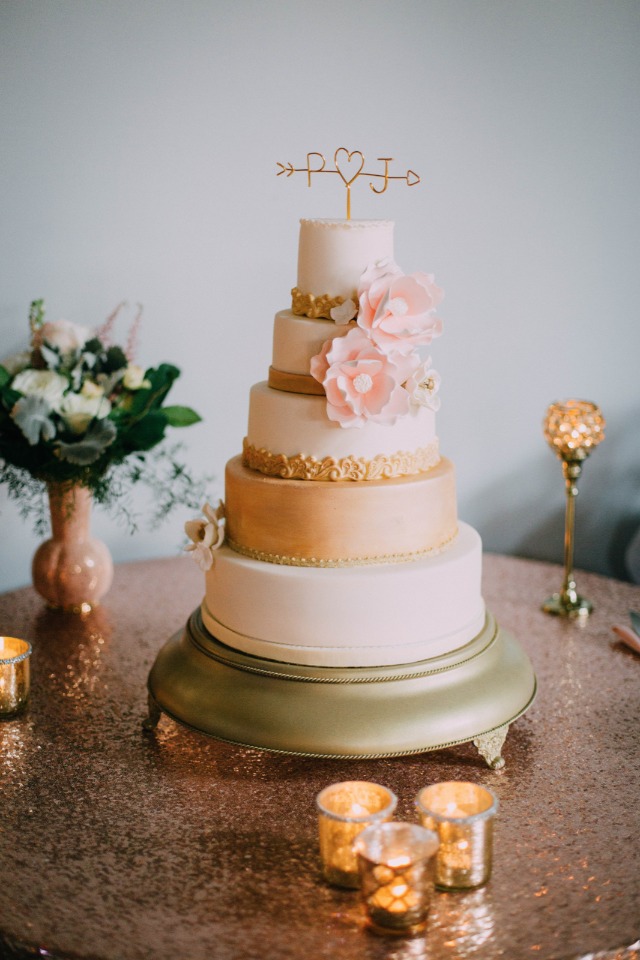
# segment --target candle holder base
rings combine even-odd
[[[144,728],[153,730],[163,713],[182,724],[216,738],[242,746],[306,756],[359,759],[417,754],[472,741],[489,766],[497,770],[505,764],[500,753],[510,724],[529,708],[536,693],[536,681],[530,662],[518,643],[487,614],[484,629],[465,646],[439,657],[415,663],[381,667],[337,668],[290,664],[249,655],[222,644],[204,628],[199,608],[190,618],[184,631],[175,634],[161,649],[149,676],[149,715]]]
[[[561,593],[556,593],[547,599],[542,606],[543,611],[553,615],[571,618],[579,618],[588,617],[593,610],[593,605],[589,600],[577,594],[571,596],[567,596]]]

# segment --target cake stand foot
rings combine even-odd
[[[510,724],[506,724],[480,736],[473,740],[473,744],[491,769],[500,770],[505,766],[505,762],[501,754],[501,751],[507,736]]]
[[[144,732],[153,732],[157,727],[162,715],[162,711],[159,705],[153,696],[149,693],[148,698],[148,715],[142,724]]]

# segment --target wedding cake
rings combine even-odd
[[[529,663],[515,642],[498,628],[484,604],[481,591],[482,544],[477,531],[458,519],[454,467],[440,452],[436,426],[440,378],[426,353],[443,328],[437,310],[444,294],[430,273],[404,274],[394,261],[393,223],[385,220],[301,220],[297,278],[291,307],[276,313],[268,379],[251,387],[244,451],[226,465],[224,503],[186,525],[192,553],[206,572],[205,597],[185,630],[162,651],[149,679],[153,722],[161,710],[212,735],[244,744],[322,755],[370,756],[410,752],[483,736],[511,722],[531,702],[536,684]],[[388,715],[388,731],[363,732]]]

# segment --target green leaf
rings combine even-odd
[[[167,423],[165,416],[161,411],[151,411],[141,420],[135,423],[121,435],[122,444],[130,451],[140,451],[149,450],[163,439]]]
[[[7,369],[0,364],[0,388],[4,387],[10,382],[12,378]]]
[[[173,427],[185,427],[200,422],[202,418],[191,408],[183,406],[171,406],[162,408],[162,412],[164,415],[168,424]]]
[[[103,367],[105,372],[110,373],[123,368],[126,368],[128,364],[127,358],[123,350],[118,346],[113,346],[108,349],[106,353],[106,359]]]

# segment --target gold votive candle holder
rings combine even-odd
[[[31,644],[20,638],[0,636],[0,718],[7,718],[15,716],[25,707],[28,700],[30,688],[30,658],[32,650]]]
[[[493,833],[494,819],[498,809],[498,801],[492,790],[471,782],[451,781],[436,784],[423,788],[418,795],[416,802],[421,822],[424,827],[437,833],[440,843],[436,860],[435,884],[438,888],[448,890],[462,890],[481,886],[489,880],[492,867]]]
[[[347,781],[331,785],[322,790],[316,797],[318,817],[320,852],[324,879],[333,885],[356,889],[360,886],[357,858],[353,848],[353,842],[364,829],[373,824],[391,820],[397,804],[397,797],[388,789],[376,783],[361,781]]]
[[[435,870],[435,859],[439,843],[436,833],[415,824],[394,822],[371,825],[359,835],[354,844],[358,859],[362,897],[368,924],[375,933],[403,936],[411,936],[421,932],[426,926],[434,888]]]

